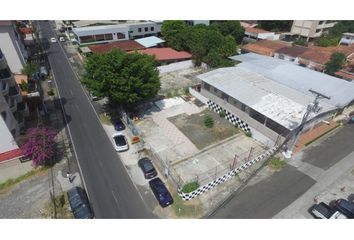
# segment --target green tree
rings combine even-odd
[[[342,68],[346,61],[346,56],[342,53],[336,52],[331,55],[330,61],[325,64],[325,69],[326,73],[331,74],[332,74],[336,72]]]
[[[336,46],[337,46],[339,42],[341,37],[337,37],[326,33],[324,34],[322,34],[320,38],[319,38],[315,41],[315,45],[323,47]]]
[[[161,28],[161,34],[166,41],[168,45],[169,46],[177,50],[185,50],[185,46],[184,43],[186,39],[185,38],[188,34],[186,30],[190,28],[189,27],[184,21],[178,20],[167,20],[169,21],[164,21]]]
[[[241,26],[240,21],[232,20],[228,21],[214,21],[211,25],[211,27],[215,27],[223,36],[227,36],[229,35],[233,36],[234,40],[239,44],[241,43],[244,36],[245,29]]]
[[[37,64],[33,63],[28,63],[24,65],[22,71],[21,69],[21,73],[26,75],[28,76],[32,76],[32,74],[33,74],[38,70],[39,66]]]
[[[84,73],[82,82],[96,95],[99,97],[108,97],[112,104],[118,104],[128,108],[139,102],[152,97],[156,95],[160,88],[160,82],[159,73],[156,67],[157,65],[154,57],[145,54],[133,53],[126,53],[122,51],[114,50],[112,52],[105,54],[94,54],[87,58],[84,64]]]
[[[279,31],[290,31],[292,24],[293,21],[289,20],[259,20],[261,21],[257,21],[259,29],[260,28],[261,28],[265,30],[278,32]]]

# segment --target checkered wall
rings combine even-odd
[[[200,195],[217,186],[220,184],[225,182],[251,166],[260,161],[269,158],[275,151],[277,147],[278,146],[274,146],[274,147],[250,161],[249,161],[237,168],[224,175],[213,181],[205,185],[190,193],[183,193],[180,188],[179,190],[178,188],[178,193],[181,198],[186,201],[190,200]]]
[[[219,113],[224,110],[225,112],[225,119],[227,119],[231,124],[239,126],[243,131],[247,132],[251,132],[251,130],[248,125],[248,124],[243,121],[231,113],[227,111],[215,103],[210,100],[208,100],[207,105],[208,103],[208,107],[214,111],[214,112]]]

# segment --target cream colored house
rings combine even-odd
[[[291,32],[292,35],[299,36],[305,38],[306,38],[307,41],[312,40],[319,37],[330,28],[334,26],[337,22],[336,21],[324,20],[294,20],[292,25]]]

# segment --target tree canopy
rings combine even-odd
[[[218,29],[222,35],[225,36],[231,35],[239,45],[242,41],[244,36],[245,29],[241,26],[240,21],[232,20],[229,21],[214,21],[211,25],[211,27],[216,27],[217,31]]]
[[[265,30],[278,32],[279,31],[290,31],[292,24],[293,21],[289,20],[259,20],[261,21],[257,21],[258,25],[257,27],[261,28]]]
[[[82,81],[93,93],[99,97],[108,97],[108,98],[112,104],[118,104],[124,107],[130,107],[139,102],[154,97],[158,92],[160,88],[160,80],[156,62],[154,57],[145,54],[133,53],[128,53],[118,50],[114,50],[109,53],[103,54],[94,54],[88,57],[84,64],[84,72]]]
[[[35,128],[31,128],[27,130],[27,136],[28,140],[22,147],[23,154],[26,158],[30,158],[34,167],[36,167],[51,164],[54,162],[53,158],[55,154],[56,150],[56,145],[55,141],[56,131],[50,127],[39,126]]]
[[[171,47],[180,50],[190,51],[193,56],[193,61],[196,66],[200,66],[203,61],[211,67],[231,66],[233,62],[226,58],[237,53],[237,48],[235,39],[232,35],[232,25],[237,25],[238,27],[239,22],[234,20],[232,24],[222,23],[212,24],[212,26],[208,26],[200,24],[191,27],[182,21],[164,21],[161,32],[167,43]],[[235,29],[234,34],[238,33]],[[221,27],[224,31],[222,34]]]
[[[336,72],[342,68],[346,61],[346,56],[342,53],[336,52],[331,55],[330,61],[325,64],[325,69],[326,73],[331,74],[332,74]]]
[[[332,46],[337,46],[341,38],[343,33],[348,32],[354,32],[354,21],[338,21],[337,23],[319,38],[315,41],[315,44],[319,46],[325,47]]]

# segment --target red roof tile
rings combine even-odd
[[[89,46],[89,49],[94,53],[107,53],[113,50],[114,49],[118,49],[124,51],[128,51],[144,49],[145,47],[142,45],[133,40],[123,40],[125,41],[120,41],[106,44],[102,44]]]
[[[270,31],[267,31],[263,29],[249,27],[245,27],[245,32],[256,33],[270,33]]]
[[[22,34],[31,34],[33,32],[31,28],[26,28],[24,27],[19,29]]]
[[[274,56],[274,53],[280,49],[282,48],[291,46],[291,44],[281,41],[262,40],[254,43],[250,43],[243,46],[242,45],[242,49],[249,52],[253,52],[259,54],[269,56]]]
[[[173,60],[190,59],[192,58],[192,54],[188,53],[189,52],[181,51],[179,52],[171,48],[147,48],[149,49],[139,50],[137,52],[150,55],[154,55],[155,56],[157,61],[166,61]]]
[[[339,72],[335,72],[335,76],[336,75],[343,78],[343,79],[350,80],[354,80],[354,73],[352,74],[341,71],[337,71]]]
[[[0,153],[0,162],[1,162],[9,160],[22,156],[23,154],[21,150],[22,149],[16,148],[18,149],[14,149],[6,152]]]

